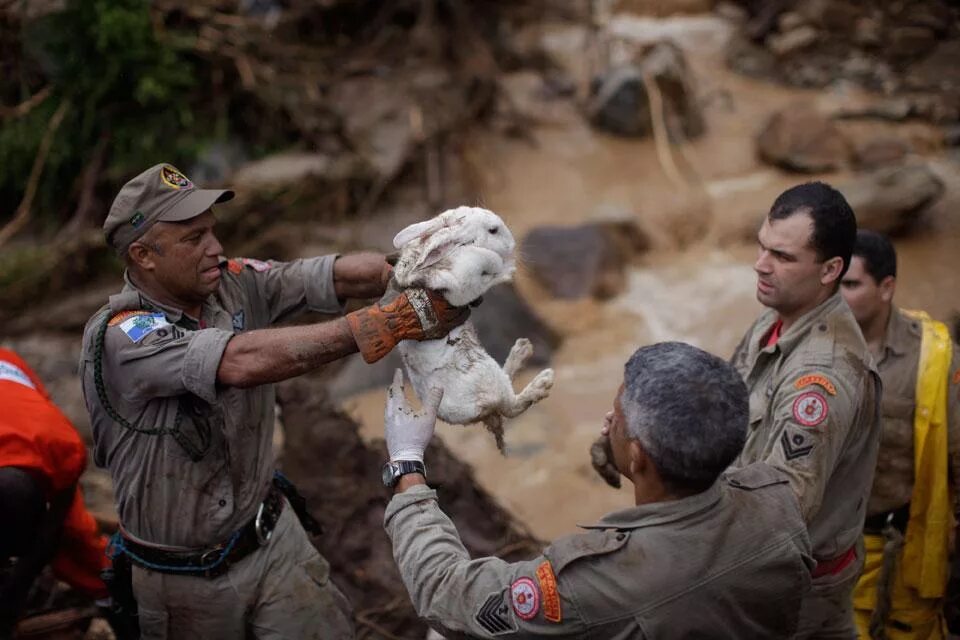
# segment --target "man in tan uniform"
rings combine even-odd
[[[434,389],[420,413],[412,412],[405,398],[399,370],[389,391],[385,417],[385,433],[390,462],[384,467],[384,482],[397,490],[385,513],[385,526],[393,544],[394,556],[418,614],[447,637],[708,638],[736,640],[786,638],[794,631],[802,595],[808,590],[813,562],[800,508],[784,475],[762,463],[722,475],[744,443],[748,414],[747,390],[735,370],[721,359],[682,343],[663,343],[640,348],[625,365],[624,380],[605,425],[617,469],[633,484],[635,506],[609,514],[582,533],[553,542],[537,559],[510,564],[496,558],[470,559],[452,523],[437,504],[437,493],[426,485],[422,454],[432,436],[442,391]]]
[[[757,298],[767,309],[748,330],[731,360],[744,379],[750,392],[750,424],[746,444],[735,465],[740,467],[763,460],[786,473],[801,503],[817,562],[812,590],[803,601],[797,638],[855,638],[850,596],[862,564],[862,550],[857,550],[879,443],[878,407],[880,384],[865,343],[854,318],[837,289],[848,267],[856,235],[856,217],[841,194],[824,183],[808,183],[789,189],[776,199],[758,234],[759,254],[754,270],[758,273]]]
[[[286,480],[276,476],[271,445],[275,405],[273,384],[359,350],[368,362],[383,356],[400,340],[442,336],[467,316],[430,292],[409,289],[385,304],[371,306],[330,322],[293,327],[267,328],[303,308],[329,313],[341,313],[345,299],[378,297],[383,294],[391,269],[381,254],[330,256],[284,263],[222,259],[211,206],[233,197],[230,191],[199,189],[172,165],[156,165],[127,183],[116,197],[103,227],[107,239],[126,262],[126,286],[90,319],[84,333],[81,366],[84,396],[93,424],[95,462],[108,468],[114,482],[122,534],[114,539],[115,553],[133,563],[132,580],[143,638],[346,638],[354,636],[348,603],[329,579],[329,565],[314,549],[293,510],[309,525],[314,524]]]
[[[941,600],[946,591],[950,528],[955,506],[949,497],[960,495],[960,358],[945,326],[922,313],[902,311],[892,303],[896,287],[896,253],[889,239],[876,232],[858,231],[851,268],[843,278],[842,291],[876,360],[883,383],[881,444],[865,522],[866,565],[853,596],[857,622],[861,639],[884,636],[891,639],[936,639],[945,637]]]

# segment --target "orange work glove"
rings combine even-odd
[[[452,306],[439,294],[420,288],[405,289],[391,300],[367,307],[351,313],[346,316],[351,331],[361,354],[367,363],[373,363],[384,357],[402,340],[410,339],[417,340],[436,339],[444,336],[453,328],[465,322],[469,315],[469,308]]]

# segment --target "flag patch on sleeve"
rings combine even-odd
[[[170,325],[162,313],[143,311],[136,311],[119,322],[118,326],[133,342],[138,343],[146,336],[157,330]]]

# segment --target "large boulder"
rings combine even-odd
[[[797,103],[775,113],[770,117],[757,138],[757,151],[764,161],[790,171],[805,173],[815,173],[831,171],[840,168],[847,163],[850,153],[848,142],[833,122],[807,103]]]
[[[521,250],[527,270],[552,296],[563,299],[576,299],[590,296],[599,299],[607,299],[624,291],[626,266],[650,247],[650,238],[631,220],[614,220],[569,227],[549,226],[534,228],[522,241]]]
[[[847,199],[856,214],[858,226],[889,234],[903,233],[918,218],[921,213],[942,196],[945,186],[939,177],[925,164],[915,164],[901,167],[885,168],[863,176],[838,187]]]
[[[648,136],[652,131],[651,108],[643,76],[655,83],[662,97],[665,123],[668,131],[675,136],[681,135],[690,139],[700,136],[705,130],[704,119],[698,104],[691,73],[681,49],[673,43],[664,41],[651,46],[642,53],[637,62],[613,66],[603,75],[595,79],[592,85],[591,98],[587,106],[588,117],[594,126],[606,132],[626,136]]]

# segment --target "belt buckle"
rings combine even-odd
[[[200,567],[206,570],[209,565],[218,560],[223,551],[222,546],[218,546],[210,549],[203,553],[200,558]]]
[[[273,528],[267,529],[265,528],[263,518],[265,505],[265,501],[260,504],[254,523],[254,531],[258,541],[261,546],[265,545],[271,538],[273,533]]]

